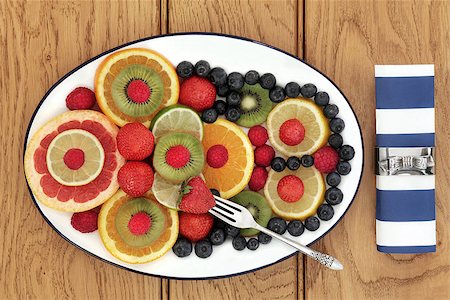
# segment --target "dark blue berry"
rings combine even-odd
[[[244,78],[246,83],[250,85],[252,85],[256,84],[259,80],[259,74],[258,72],[254,70],[251,70],[246,73]]]
[[[324,221],[327,221],[331,219],[334,215],[334,210],[332,206],[328,204],[321,204],[317,210],[317,214],[320,219]]]
[[[338,153],[340,158],[346,161],[353,159],[355,152],[353,147],[349,145],[344,145],[338,149]]]
[[[293,171],[298,169],[301,165],[300,159],[297,157],[293,156],[288,158],[286,164],[289,170],[293,170]]]
[[[213,123],[217,120],[218,116],[218,115],[217,111],[213,108],[208,108],[210,109],[207,109],[202,112],[201,119],[206,123]]]
[[[333,148],[337,149],[341,147],[343,143],[343,139],[341,135],[337,133],[335,133],[329,136],[328,142]]]
[[[216,88],[216,92],[218,96],[224,97],[228,94],[229,90],[229,87],[226,85],[222,85],[217,87]]]
[[[275,157],[271,162],[271,167],[274,171],[279,172],[283,171],[285,169],[286,165],[286,161],[281,157]]]
[[[198,76],[205,77],[208,75],[211,69],[209,64],[208,62],[204,60],[199,60],[195,65],[195,72]]]
[[[276,82],[276,79],[274,75],[270,73],[264,73],[259,79],[260,86],[266,89],[271,89],[275,86]]]
[[[234,237],[238,236],[240,232],[240,229],[231,225],[227,224],[226,223],[225,230],[225,234],[226,232],[227,236]]]
[[[240,113],[238,109],[236,108],[231,107],[230,109],[229,107],[225,114],[226,119],[232,122],[236,122],[240,117]]]
[[[340,133],[344,130],[345,126],[345,122],[341,119],[339,118],[335,118],[331,120],[329,124],[331,131],[335,133]]]
[[[216,86],[222,86],[226,84],[227,78],[227,74],[224,69],[223,69],[219,67],[214,67],[210,72],[208,76],[209,80]]]
[[[320,226],[320,222],[318,218],[314,216],[310,217],[308,217],[305,221],[305,227],[310,231],[316,231]]]
[[[214,106],[213,106],[216,110],[219,115],[221,115],[225,114],[227,107],[227,105],[225,101],[221,100],[217,100],[216,102],[215,100]]]
[[[194,67],[190,62],[187,61],[183,61],[177,65],[176,71],[179,77],[183,78],[187,78],[193,75]]]
[[[220,192],[216,189],[210,189],[211,193],[216,196],[220,197]]]
[[[351,171],[351,165],[346,161],[342,161],[340,162],[339,162],[336,168],[338,173],[341,175],[348,175]]]
[[[237,72],[233,72],[229,74],[227,78],[227,84],[231,90],[237,91],[241,89],[243,87],[244,83],[244,79],[243,75]]]
[[[339,109],[336,105],[332,104],[329,104],[325,106],[323,110],[325,117],[327,117],[329,119],[333,119],[339,113]]]
[[[240,105],[241,101],[241,97],[239,93],[235,91],[231,91],[226,97],[226,102],[228,106],[234,106],[236,107]]]
[[[246,239],[242,236],[237,236],[233,238],[232,242],[233,248],[239,251],[244,250],[246,247],[246,243],[247,245]]]
[[[339,188],[335,187],[330,187],[332,188],[327,189],[325,193],[325,198],[326,202],[332,205],[336,205],[342,202],[343,197],[343,193],[342,192]]]
[[[275,103],[277,103],[282,102],[285,98],[285,92],[283,88],[279,86],[275,86],[274,88],[270,90],[269,95],[270,100]]]
[[[225,229],[225,228],[227,224],[228,223],[226,223],[220,219],[216,218],[214,218],[214,223],[213,227],[216,228],[223,229],[225,234],[226,234]]]
[[[258,235],[258,241],[262,244],[267,244],[271,242],[272,238],[271,236],[266,234],[262,232],[261,231]]]
[[[176,256],[181,257],[186,257],[190,255],[192,251],[193,247],[192,248],[192,243],[188,240],[182,237],[180,237],[173,246],[172,249],[172,250]]]
[[[317,88],[314,84],[310,83],[309,83],[302,86],[300,91],[303,97],[304,96],[306,98],[312,98],[317,92]]]
[[[338,173],[334,172],[333,173],[329,173],[326,177],[326,180],[327,184],[331,186],[331,187],[335,187],[339,185],[341,181],[341,177]]]
[[[317,92],[315,96],[314,95],[314,100],[316,104],[320,106],[324,106],[328,105],[329,101],[329,97],[328,93],[324,92]]]
[[[212,230],[209,236],[209,238],[210,240],[213,245],[220,245],[224,243],[225,239],[225,233],[223,229],[216,228]]]
[[[212,253],[213,250],[211,242],[205,239],[200,241],[195,244],[195,252],[197,256],[201,258],[205,258],[209,257]]]
[[[285,92],[288,97],[293,98],[298,97],[300,93],[300,85],[294,82],[289,82],[285,87]]]
[[[279,234],[284,234],[287,228],[287,226],[286,221],[278,217],[275,217],[271,219],[270,218],[267,228]]]
[[[310,167],[314,164],[314,160],[313,156],[309,155],[303,155],[301,159],[301,162],[302,166],[306,167]]]
[[[301,221],[295,220],[290,222],[289,223],[287,229],[290,235],[295,236],[299,236],[303,234],[304,230],[304,226]]]
[[[253,250],[253,251],[257,249],[259,246],[259,241],[255,238],[250,238],[247,242],[247,247],[249,250]]]

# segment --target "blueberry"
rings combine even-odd
[[[318,217],[322,220],[325,221],[331,220],[334,215],[334,210],[332,206],[328,204],[321,204],[317,210]]]
[[[217,111],[213,108],[208,108],[210,109],[207,109],[202,112],[201,119],[206,123],[213,123],[217,120],[218,116],[218,115]]]
[[[289,223],[287,229],[290,235],[291,234],[293,236],[299,236],[303,234],[304,230],[304,226],[301,221],[295,220],[290,222]]]
[[[238,109],[236,108],[231,107],[230,109],[229,107],[225,114],[226,119],[232,122],[236,122],[240,117],[240,113]]]
[[[343,197],[343,193],[342,192],[339,188],[335,187],[330,187],[325,193],[325,198],[326,202],[332,205],[336,205],[342,202]]]
[[[294,82],[289,82],[285,87],[285,92],[288,97],[293,98],[298,97],[300,93],[300,85]]]
[[[201,258],[205,258],[209,257],[212,253],[213,250],[211,242],[207,240],[201,240],[195,244],[195,252],[197,256]]]
[[[274,75],[270,73],[264,73],[259,79],[260,86],[266,89],[271,89],[275,86],[276,82],[276,79]]]
[[[261,231],[258,235],[258,241],[262,244],[267,244],[271,242],[272,238],[271,236],[266,234],[262,232]]]
[[[353,147],[349,145],[343,145],[342,147],[338,149],[338,153],[340,158],[346,161],[353,159],[355,152]]]
[[[289,170],[293,170],[293,171],[298,169],[301,165],[300,159],[296,157],[293,156],[288,158],[286,164]]]
[[[303,155],[301,159],[301,162],[302,166],[306,167],[310,167],[314,165],[314,160],[313,156],[309,155]]]
[[[251,250],[256,250],[259,246],[259,241],[255,238],[250,238],[247,242],[247,248]]]
[[[215,245],[220,245],[224,243],[225,239],[225,234],[224,230],[219,228],[216,228],[212,230],[209,236],[209,238],[212,244]]]
[[[216,92],[218,96],[224,97],[228,94],[229,90],[229,87],[226,85],[222,85],[217,87],[216,88]]]
[[[220,197],[220,192],[216,189],[210,189],[211,193],[216,196]]]
[[[306,98],[312,98],[317,92],[317,88],[314,84],[310,83],[309,83],[302,86],[300,91],[303,97],[304,96]]]
[[[332,104],[329,104],[325,106],[323,110],[324,114],[328,119],[332,119],[333,118],[339,113],[339,109],[336,105]]]
[[[287,228],[287,226],[286,221],[278,217],[275,217],[269,220],[268,224],[267,228],[279,234],[284,234]]]
[[[193,75],[194,67],[190,62],[187,61],[183,61],[177,65],[176,71],[179,77],[183,78],[187,78]]]
[[[320,222],[318,218],[314,216],[310,217],[308,217],[305,221],[305,227],[310,231],[316,231],[320,226]]]
[[[241,89],[243,87],[244,83],[244,79],[243,75],[237,72],[233,72],[229,74],[227,78],[227,84],[231,90],[237,91]]]
[[[237,236],[233,238],[232,242],[233,248],[239,251],[244,250],[246,247],[246,243],[247,245],[246,239],[242,236]]]
[[[240,232],[240,229],[231,225],[227,224],[225,226],[225,234],[226,232],[227,236],[234,237],[238,236]]]
[[[221,100],[217,100],[216,102],[215,100],[214,106],[213,106],[216,110],[219,115],[221,115],[225,114],[227,107],[227,105],[225,101]]]
[[[227,74],[224,69],[219,67],[214,67],[210,72],[208,76],[209,80],[216,86],[222,86],[226,84],[227,78]]]
[[[235,91],[231,91],[226,97],[226,102],[228,105],[229,106],[236,106],[236,107],[240,105],[241,101],[241,97],[239,93]]]
[[[251,70],[246,73],[244,78],[246,83],[250,85],[252,85],[256,84],[259,80],[259,74],[258,72],[254,70]]]
[[[343,143],[343,139],[341,135],[337,133],[335,133],[329,136],[328,142],[333,148],[337,149],[341,147]]]
[[[340,133],[344,130],[345,126],[345,122],[341,119],[339,118],[335,118],[331,120],[329,124],[330,128],[331,131],[335,133]]]
[[[339,162],[336,168],[338,173],[341,175],[348,175],[350,173],[351,169],[351,164],[346,161],[343,161]]]
[[[209,64],[208,62],[204,60],[199,60],[195,65],[195,72],[198,76],[205,77],[208,75],[211,69]]]
[[[282,102],[285,98],[285,92],[283,88],[279,86],[275,86],[274,88],[270,90],[269,95],[270,100],[275,103],[277,103]]]
[[[316,104],[320,106],[324,106],[328,105],[329,101],[329,97],[328,93],[324,92],[317,92],[315,96],[314,95],[314,100]]]
[[[188,240],[182,237],[180,237],[173,246],[172,249],[172,250],[176,256],[181,257],[186,257],[190,255],[192,251],[192,243]]]
[[[271,166],[272,169],[277,172],[280,172],[284,170],[286,166],[286,161],[281,157],[274,157],[276,158],[272,159]]]
[[[326,180],[327,184],[331,186],[331,187],[335,187],[339,185],[341,181],[341,177],[338,173],[334,172],[333,173],[329,173],[326,177]]]

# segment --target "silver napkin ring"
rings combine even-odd
[[[434,147],[424,148],[380,148],[376,148],[376,159],[377,163],[376,170],[376,175],[434,175],[435,173]]]

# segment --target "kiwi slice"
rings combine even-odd
[[[272,215],[272,211],[270,207],[264,197],[260,194],[256,192],[250,191],[244,191],[230,199],[231,200],[247,208],[253,216],[256,222],[261,226],[266,227]],[[260,231],[252,228],[245,229],[241,229],[240,233],[244,236],[252,236],[258,234]]]
[[[147,199],[142,197],[140,198],[136,198],[126,203],[120,207],[115,218],[115,225],[118,233],[126,244],[132,247],[144,247],[148,246],[158,239],[163,232],[164,231],[165,217],[163,213],[159,207]],[[146,233],[140,235],[136,235],[131,232],[128,227],[128,223],[134,215],[141,212],[147,213],[151,220],[151,225],[149,229]]]
[[[256,125],[261,124],[266,121],[268,115],[272,109],[272,103],[269,97],[269,90],[262,88],[259,84],[251,85],[245,84],[239,91],[241,98],[241,102],[240,106],[241,114],[240,118],[235,122],[239,125],[245,127],[251,127]]]
[[[133,64],[123,68],[116,76],[113,81],[111,87],[111,91],[114,102],[121,112],[129,116],[135,117],[139,117],[151,115],[154,112],[160,107],[164,99],[164,85],[162,80],[158,73],[146,65],[137,64]],[[150,95],[146,101],[141,103],[134,102],[127,94],[128,85],[134,80],[142,80],[150,88]]]
[[[202,144],[195,136],[186,133],[177,132],[173,133],[169,133],[160,137],[154,151],[153,164],[155,169],[162,177],[171,182],[176,183],[180,183],[189,178],[197,175],[202,171],[204,164],[204,156]],[[179,167],[175,167],[169,164],[166,159],[166,156],[170,149],[176,146],[182,146],[189,151],[190,156],[185,165]]]

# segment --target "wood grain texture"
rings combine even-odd
[[[302,40],[298,41],[297,23],[302,25],[302,21],[297,21],[297,1],[262,0],[240,1],[227,0],[223,1],[195,1],[169,0],[168,32],[199,31],[206,31],[233,34],[251,38],[276,46],[294,54],[302,49]],[[297,285],[297,273],[300,273],[299,286],[303,287],[302,278],[303,278],[302,263],[298,268],[296,256],[278,264],[253,273],[237,277],[211,281],[181,281],[169,280],[169,295],[171,299],[298,299],[303,297],[302,289],[298,294]]]
[[[345,93],[355,110],[363,129],[365,152],[365,168],[358,196],[347,215],[339,225],[317,245],[318,249],[332,254],[340,259],[345,267],[343,272],[329,272],[307,259],[305,281],[306,298],[317,299],[448,299],[450,295],[450,230],[448,223],[450,216],[449,188],[450,174],[450,156],[448,150],[450,146],[450,109],[448,84],[450,69],[450,52],[448,47],[450,24],[450,6],[448,1],[319,1],[307,0],[305,6],[306,23],[305,34],[305,59],[327,74]],[[375,127],[375,107],[374,64],[415,64],[420,63],[435,63],[435,84],[437,159],[436,205],[437,215],[437,253],[418,255],[390,255],[377,252],[375,241],[375,188],[374,165]]]
[[[1,72],[0,131],[0,187],[1,210],[0,227],[0,299],[59,299],[138,298],[159,299],[161,295],[161,280],[136,274],[111,266],[91,257],[68,243],[48,226],[30,199],[23,174],[22,162],[23,142],[29,119],[46,90],[63,75],[84,61],[104,51],[128,41],[160,33],[160,0],[155,1],[123,2],[98,1],[94,2],[22,2],[0,2],[0,54],[4,60],[0,67]]]

